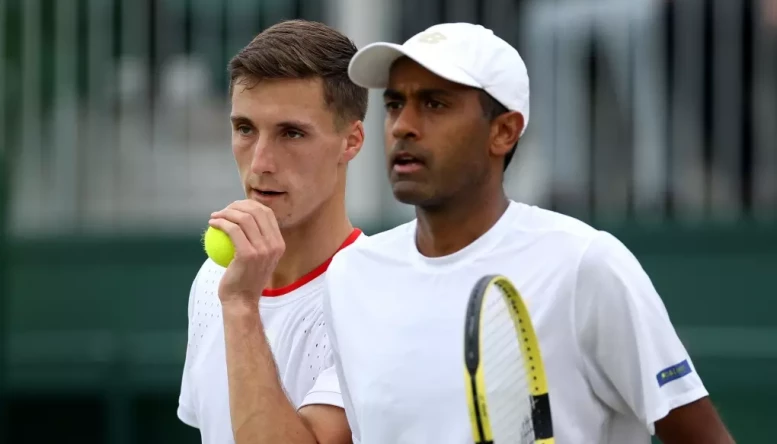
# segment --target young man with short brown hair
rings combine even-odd
[[[346,164],[357,155],[364,141],[363,121],[367,105],[367,91],[351,82],[346,69],[357,48],[346,36],[321,23],[298,20],[282,22],[262,32],[230,61],[232,148],[246,197],[212,214],[208,225],[225,231],[235,246],[235,257],[226,269],[206,260],[192,286],[189,302],[189,338],[178,415],[183,422],[200,429],[203,443],[347,443],[351,441],[321,310],[324,274],[333,255],[362,235],[348,220],[345,205]]]

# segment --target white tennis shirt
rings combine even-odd
[[[472,436],[466,400],[463,351],[465,305],[472,286],[483,274],[505,274],[524,296],[537,331],[549,383],[552,415],[556,440],[560,443],[649,444],[654,424],[672,409],[708,395],[672,325],[664,305],[636,258],[616,238],[564,215],[514,202],[489,231],[465,248],[448,256],[433,259],[420,255],[415,244],[415,221],[369,238],[337,254],[329,267],[324,309],[346,411],[356,443],[371,444],[423,443],[472,444]]]
[[[325,284],[324,275],[331,261],[327,261],[288,287],[265,290],[260,300],[260,314],[277,366],[282,383],[291,403],[297,408],[312,404],[343,405],[336,373],[333,367],[332,349],[324,324],[322,306]],[[208,259],[200,269],[191,288],[188,310],[188,342],[177,414],[181,421],[200,430],[203,444],[234,444],[230,413],[223,321],[217,287],[226,269]],[[340,248],[348,246],[361,236],[361,231],[355,230]]]

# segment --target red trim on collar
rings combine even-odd
[[[301,287],[320,276],[327,270],[332,258],[331,256],[330,258],[308,273],[289,285],[279,288],[267,288],[262,291],[262,296],[269,297],[281,296],[289,293]],[[352,244],[362,233],[361,229],[355,228],[341,245],[335,253]]]

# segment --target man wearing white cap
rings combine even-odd
[[[376,43],[359,50],[350,63],[349,74],[354,83],[365,87],[385,89],[385,143],[388,175],[396,199],[415,206],[417,219],[337,253],[329,269],[324,309],[347,415],[356,444],[423,443],[472,444],[463,373],[463,321],[468,294],[479,276],[501,273],[514,282],[526,300],[538,334],[549,382],[554,432],[557,443],[647,444],[654,433],[666,444],[732,443],[687,352],[675,332],[662,301],[635,257],[616,238],[570,217],[508,200],[502,187],[503,173],[529,120],[529,81],[525,65],[516,50],[483,26],[455,23],[432,26],[401,45]]]

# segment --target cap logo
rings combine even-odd
[[[424,43],[435,44],[447,39],[445,35],[439,32],[431,32],[425,33],[420,35],[418,39],[419,42]]]

